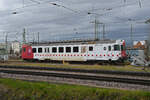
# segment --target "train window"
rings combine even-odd
[[[93,46],[90,46],[89,49],[89,51],[93,51]]]
[[[66,47],[66,53],[71,53],[71,47]]]
[[[120,46],[118,45],[114,45],[114,51],[120,51]]]
[[[35,53],[36,53],[36,48],[32,48],[32,52]]]
[[[52,49],[52,53],[56,53],[57,51],[57,47],[53,47]]]
[[[79,47],[73,47],[73,52],[79,52]]]
[[[104,47],[104,50],[106,50],[106,47]]]
[[[63,53],[64,51],[64,47],[59,47],[59,53]]]
[[[47,52],[47,48],[45,48],[45,54]]]
[[[47,49],[48,51],[47,50],[48,54],[50,51],[48,47]]]
[[[121,47],[121,51],[125,50],[125,48],[122,44]]]
[[[49,53],[49,48],[45,48],[45,53]]]
[[[111,46],[108,46],[108,50],[111,51]]]
[[[42,53],[42,48],[38,48],[38,53]]]
[[[26,52],[26,48],[23,48],[23,51]]]

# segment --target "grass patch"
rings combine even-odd
[[[63,84],[51,84],[44,82],[36,82],[38,83],[33,82],[29,82],[17,80],[9,79],[0,79],[0,100],[150,100],[150,92],[142,91],[129,91],[125,90],[109,89],[99,88],[95,88],[84,86],[69,85]]]

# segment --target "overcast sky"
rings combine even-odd
[[[130,40],[130,27],[133,23],[133,40],[143,40],[147,39],[147,36],[150,32],[150,25],[142,23],[150,18],[150,0],[140,0],[142,6],[139,5],[139,0],[126,0],[126,2],[123,0],[0,0],[0,42],[4,42],[4,38],[7,32],[9,41],[17,40],[22,41],[22,32],[25,27],[27,31],[27,37],[26,35],[28,41],[33,41],[33,35],[36,41],[37,39],[37,32],[40,32],[40,40],[42,41],[61,40],[81,38],[84,39],[94,38],[94,24],[90,22],[94,21],[96,16],[100,23],[105,23],[106,27],[106,37],[110,39],[121,39]],[[99,34],[100,32],[99,38],[103,37],[102,36],[102,25],[99,25]],[[57,6],[52,4],[56,2]],[[88,14],[89,11],[92,14]]]

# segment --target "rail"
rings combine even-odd
[[[89,80],[99,81],[114,82],[122,83],[133,84],[142,85],[146,86],[150,86],[150,80],[140,79],[132,79],[124,77],[125,78],[112,77],[106,76],[92,75],[84,74],[86,75],[81,74],[77,74],[65,73],[56,73],[49,71],[50,72],[45,71],[47,72],[37,71],[39,72],[31,70],[27,71],[25,70],[19,71],[21,70],[15,70],[7,69],[8,67],[8,65],[6,69],[0,69],[0,73],[15,74],[23,75],[27,75],[42,76],[53,77],[68,78],[74,79]],[[20,69],[17,67],[16,67],[16,68]]]
[[[103,70],[95,70],[91,69],[93,70],[89,69],[84,69],[70,68],[63,68],[49,67],[45,67],[33,66],[35,67],[31,66],[0,66],[0,68],[9,68],[22,69],[26,69],[39,70],[43,70],[54,71],[58,71],[73,72],[77,72],[88,73],[103,74],[109,74],[113,75],[111,74],[116,75],[124,75],[137,76],[150,77],[150,73],[148,72],[138,72],[124,71],[117,71]]]

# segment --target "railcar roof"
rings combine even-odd
[[[60,41],[52,42],[48,42],[34,43],[36,42],[32,43],[28,43],[33,46],[39,46],[37,45],[43,46],[56,45],[75,45],[88,44],[110,44],[108,43],[112,44],[110,43],[116,43],[116,40],[83,40],[85,41],[81,40],[83,41]]]

